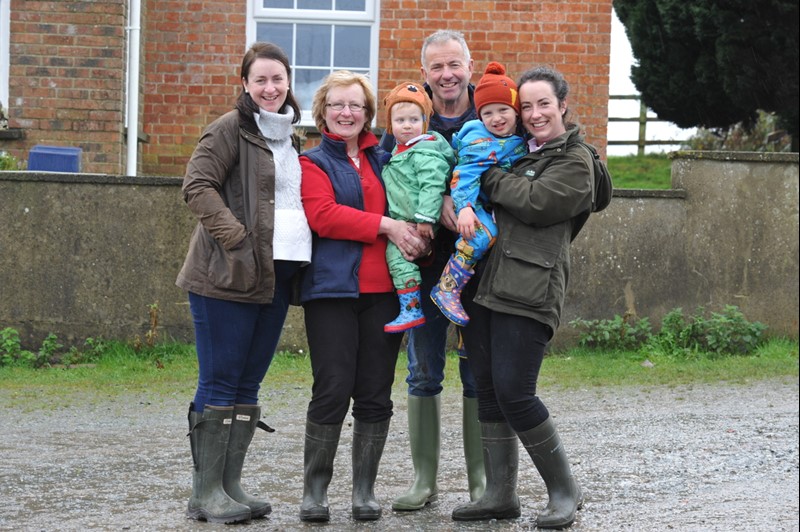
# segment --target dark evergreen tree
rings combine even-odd
[[[777,113],[780,125],[792,136],[792,149],[797,151],[800,97],[798,91],[799,52],[798,0],[762,0],[757,2],[738,0],[613,0],[614,9],[625,27],[637,64],[631,68],[631,79],[646,105],[660,117],[682,127],[726,128],[741,121],[746,126],[755,123],[758,110]]]

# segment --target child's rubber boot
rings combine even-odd
[[[453,323],[460,326],[465,326],[469,323],[469,318],[461,303],[461,292],[474,274],[474,270],[466,268],[452,255],[440,278],[439,283],[431,290],[431,298],[444,315]]]
[[[423,325],[426,321],[422,311],[420,297],[420,287],[415,283],[412,285],[397,291],[400,303],[400,312],[397,318],[384,326],[384,331],[390,333],[401,333],[407,330]]]

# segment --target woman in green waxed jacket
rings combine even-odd
[[[522,123],[529,134],[529,152],[506,173],[495,166],[483,174],[482,187],[493,206],[498,228],[498,240],[464,293],[463,303],[471,319],[462,336],[476,377],[487,484],[483,498],[453,510],[454,520],[481,520],[520,517],[520,504],[516,492],[518,464],[517,437],[521,440],[548,488],[549,503],[537,516],[538,528],[563,528],[571,525],[582,502],[581,490],[573,476],[566,453],[548,411],[535,390],[546,347],[558,327],[570,270],[570,243],[591,203],[593,162],[587,149],[577,144],[583,138],[577,125],[566,121],[568,85],[561,73],[549,67],[538,67],[523,73],[518,83]]]

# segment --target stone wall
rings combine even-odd
[[[678,307],[691,314],[699,305],[716,312],[729,304],[737,305],[749,320],[767,323],[771,334],[798,338],[798,154],[680,152],[673,154],[671,191],[616,190],[613,203],[604,212],[594,215],[572,246],[573,266],[564,317],[555,343],[562,346],[573,344],[578,335],[566,324],[574,318],[603,319],[630,313],[649,318],[655,326],[668,311]],[[29,347],[37,347],[46,334],[55,333],[64,344],[81,343],[87,336],[131,340],[144,337],[150,326],[150,308],[157,303],[160,338],[193,341],[193,332],[186,294],[174,285],[195,222],[180,196],[180,178],[20,172],[0,172],[0,326],[17,328]],[[280,349],[306,349],[301,309],[291,308]]]

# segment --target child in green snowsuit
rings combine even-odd
[[[422,85],[411,82],[404,82],[394,88],[384,100],[387,117],[387,133],[393,134],[397,141],[391,157],[382,170],[382,176],[385,184],[390,217],[415,223],[421,237],[432,239],[436,230],[443,202],[442,198],[455,161],[454,151],[445,138],[435,132],[427,132],[427,127],[432,111],[432,103]],[[386,253],[388,267],[400,300],[400,312],[397,318],[383,327],[386,332],[402,332],[426,323],[419,301],[421,278],[419,267],[413,262],[405,259],[397,247],[389,241]]]

